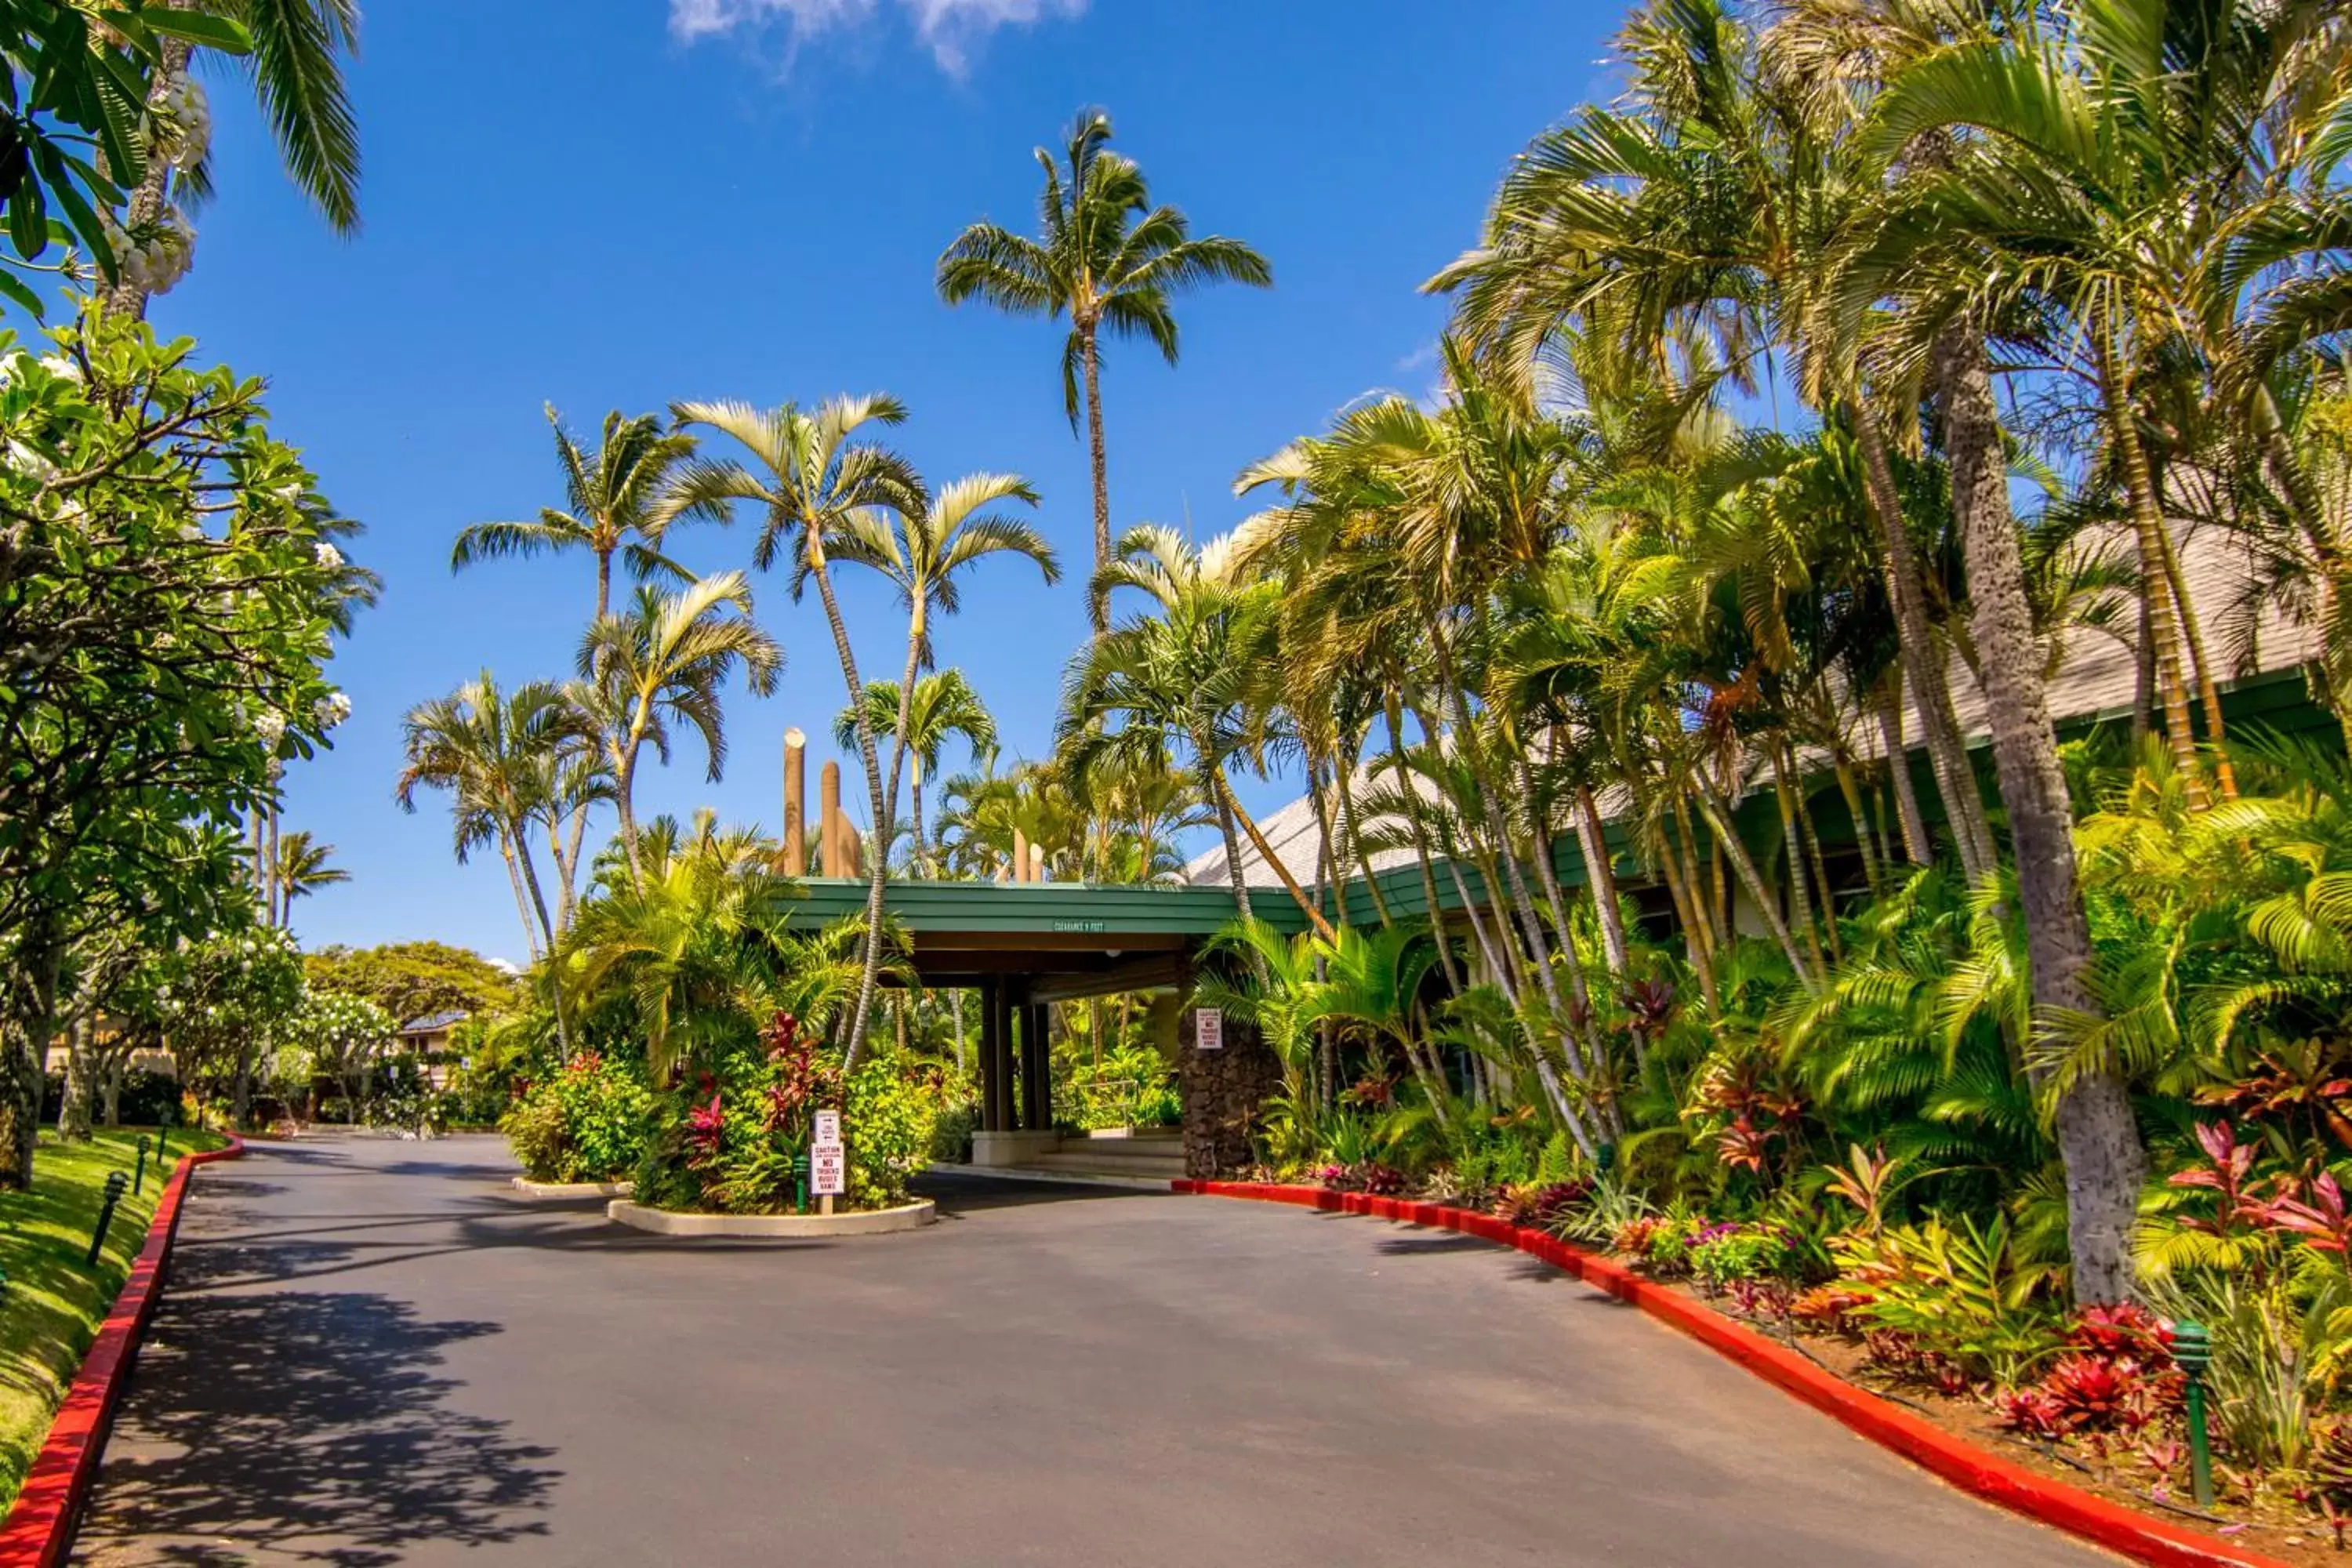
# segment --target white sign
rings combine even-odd
[[[838,1145],[843,1142],[841,1132],[841,1113],[836,1110],[819,1110],[814,1112],[812,1143],[821,1145],[828,1144]]]
[[[811,1193],[819,1196],[840,1195],[845,1192],[845,1151],[839,1142],[814,1144],[811,1150]]]
[[[1194,1046],[1197,1050],[1219,1050],[1223,1049],[1222,1014],[1220,1010],[1213,1008],[1196,1009],[1194,1016]]]

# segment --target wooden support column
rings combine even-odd
[[[1022,1009],[1021,1071],[1023,1127],[1029,1131],[1044,1131],[1052,1130],[1050,1032],[1050,1004],[1024,1000]]]
[[[1001,981],[984,981],[980,988],[981,1011],[980,1075],[981,1079],[981,1131],[992,1132],[1010,1131],[1010,1088],[1003,1047],[1003,1023]]]

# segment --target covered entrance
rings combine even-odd
[[[974,1142],[974,1163],[1075,1174],[1083,1168],[1149,1177],[1230,1174],[1251,1161],[1250,1123],[1259,1103],[1279,1080],[1277,1066],[1254,1029],[1226,1018],[1210,1049],[1200,1049],[1191,997],[1198,950],[1236,913],[1232,893],[1213,887],[908,881],[886,884],[886,914],[908,931],[919,984],[940,990],[969,990],[980,1000],[981,1127]],[[1159,993],[1173,1009],[1172,1059],[1182,1105],[1181,1138],[1113,1140],[1066,1137],[1055,1128],[1048,1018],[1053,1005],[1126,993]],[[849,879],[809,878],[801,883],[810,896],[794,907],[794,920],[822,924],[863,911],[867,885]]]

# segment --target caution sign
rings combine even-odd
[[[1194,1046],[1197,1050],[1219,1050],[1223,1047],[1222,1011],[1214,1008],[1196,1009],[1194,1016]]]
[[[845,1151],[842,1143],[836,1142],[814,1144],[811,1150],[810,1191],[819,1196],[836,1196],[845,1193]]]

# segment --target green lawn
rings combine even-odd
[[[84,1263],[107,1173],[132,1169],[141,1128],[103,1129],[89,1145],[60,1145],[46,1131],[36,1157],[36,1180],[33,1191],[0,1193],[0,1266],[9,1279],[0,1301],[0,1510],[13,1500],[48,1429],[51,1419],[145,1238],[168,1169],[159,1176],[152,1148],[142,1193],[134,1197],[125,1193],[97,1268]],[[176,1128],[170,1132],[173,1156],[222,1145],[219,1137]]]

